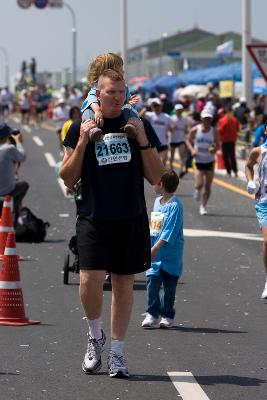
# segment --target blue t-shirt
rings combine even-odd
[[[256,129],[255,131],[253,143],[253,147],[255,147],[259,146],[264,142],[266,138],[264,134],[265,127],[264,124],[260,124]]]
[[[163,240],[165,242],[162,247],[158,250],[156,258],[152,261],[150,269],[146,271],[146,275],[159,275],[161,269],[173,276],[181,276],[183,269],[183,251],[184,247],[183,226],[183,206],[179,199],[175,196],[173,196],[168,203],[162,204],[160,202],[163,197],[158,197],[155,201],[153,211],[151,214],[151,247],[159,240]]]

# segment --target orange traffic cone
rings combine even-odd
[[[216,153],[216,168],[219,169],[225,169],[225,166],[223,158],[222,150],[220,148]]]
[[[3,205],[1,217],[0,232],[0,260],[4,259],[3,258],[8,232],[13,232],[14,230],[14,226],[12,212],[12,200],[10,196],[5,196],[5,199]]]
[[[16,252],[15,232],[9,232],[7,238],[2,267],[0,274],[0,325],[13,325],[18,326],[34,324],[39,324],[40,321],[29,320],[25,315],[23,296],[21,287],[18,260]]]

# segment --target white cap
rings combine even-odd
[[[184,108],[182,104],[175,104],[174,109],[177,110],[183,110]]]
[[[161,105],[162,103],[160,99],[158,98],[153,98],[150,100],[151,106],[154,102],[154,104]]]
[[[210,110],[206,110],[204,109],[201,113],[201,118],[211,118],[211,119],[213,118],[213,114]]]
[[[242,105],[242,103],[246,103],[246,98],[244,97],[240,97],[239,101]]]
[[[59,98],[56,103],[58,105],[66,102],[64,98]]]

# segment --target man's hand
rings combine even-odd
[[[247,192],[250,194],[255,194],[256,190],[256,185],[254,181],[252,180],[250,180],[247,184]]]
[[[96,121],[97,126],[102,127],[103,127],[104,121],[103,115],[101,110],[99,109],[100,110],[96,110],[95,113],[95,123]]]
[[[87,120],[83,122],[82,121],[80,128],[80,136],[79,141],[85,145],[85,146],[88,144],[90,136],[90,131],[91,129],[96,127],[96,125],[95,121],[91,120]]]
[[[16,134],[18,135],[12,135],[12,136],[14,139],[16,143],[23,143],[23,137],[21,133]]]

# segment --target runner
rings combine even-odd
[[[91,120],[74,122],[67,134],[64,144],[66,148],[60,175],[70,189],[81,179],[82,197],[79,208],[77,223],[77,241],[80,269],[80,297],[87,319],[89,330],[88,348],[83,361],[82,368],[85,373],[95,373],[101,369],[101,354],[106,338],[100,324],[103,301],[103,285],[107,271],[111,272],[112,290],[111,317],[111,348],[108,360],[108,372],[111,377],[128,377],[129,373],[123,357],[124,342],[128,328],[133,302],[133,290],[134,274],[148,269],[151,259],[149,228],[144,195],[144,176],[152,184],[158,183],[164,171],[156,150],[157,137],[153,131],[145,130],[140,120],[136,119],[137,140],[128,139],[126,133],[120,131],[125,122],[121,109],[125,98],[125,81],[119,72],[112,70],[105,70],[99,78],[97,93],[104,122],[102,129],[104,139],[99,143],[89,142],[90,130],[97,125]]]
[[[158,98],[152,98],[150,102],[151,107],[152,111],[146,111],[143,116],[148,119],[156,133],[162,145],[158,149],[159,155],[165,167],[167,162],[168,152],[168,132],[173,130],[173,122],[170,116],[162,112],[162,101]]]
[[[267,299],[267,145],[266,140],[263,145],[253,148],[250,153],[245,167],[245,173],[247,181],[247,192],[251,194],[257,193],[255,196],[256,204],[255,206],[256,214],[263,237],[263,259],[266,275],[266,280],[264,289],[261,296],[262,299]],[[259,179],[259,189],[256,193],[256,185],[254,181],[254,167],[257,163],[258,167]],[[266,138],[267,132],[267,124],[265,124],[264,134]]]
[[[212,126],[213,114],[208,110],[202,110],[201,117],[202,123],[191,129],[188,140],[186,140],[187,145],[193,157],[195,157],[196,164],[195,177],[195,188],[194,197],[197,201],[201,200],[199,211],[200,215],[206,215],[207,211],[206,207],[211,191],[211,187],[214,175],[215,154],[218,147],[219,146],[218,135],[216,131]],[[203,186],[204,190],[201,197],[201,193]],[[194,142],[194,148],[192,145]]]
[[[170,145],[170,168],[173,169],[173,162],[175,154],[176,149],[178,149],[179,156],[180,162],[180,171],[179,178],[182,178],[186,173],[185,158],[186,160],[186,152],[185,135],[187,132],[187,126],[186,119],[182,115],[184,108],[182,104],[176,104],[174,108],[177,115],[171,116],[174,126],[174,128],[171,134]]]

